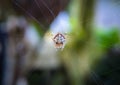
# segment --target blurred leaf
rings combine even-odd
[[[35,22],[33,20],[32,23],[35,27],[37,32],[39,35],[40,36],[44,36],[44,33],[47,31],[41,28],[43,27],[39,26],[41,25]]]
[[[109,30],[106,31],[104,30],[99,31],[101,30],[98,31],[96,36],[98,36],[96,38],[98,43],[102,48],[107,49],[113,47],[114,45],[119,43],[119,33],[118,29],[113,29]]]

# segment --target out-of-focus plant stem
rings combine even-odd
[[[91,47],[92,29],[92,27],[94,11],[95,0],[72,0],[70,6],[70,16],[72,20],[71,24],[73,24],[72,29],[73,27],[72,34],[70,41],[66,47],[63,53],[62,52],[63,56],[62,54],[63,62],[65,63],[65,67],[66,66],[71,77],[71,81],[72,85],[84,85],[83,82],[84,82],[83,80],[85,75],[87,75],[90,65],[89,62],[90,64],[89,57],[91,56],[91,52],[92,50],[90,49]]]
[[[91,36],[92,27],[94,26],[92,26],[93,24],[92,25],[93,21],[94,16],[93,18],[94,14],[94,10],[95,0],[80,0],[80,6],[79,19],[78,17],[79,21],[81,27],[81,29],[82,27],[85,32],[87,36],[87,38],[88,40]]]

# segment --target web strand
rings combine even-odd
[[[49,11],[55,20],[55,16],[53,12],[47,5],[43,0],[41,0],[44,5]]]
[[[44,14],[41,9],[42,9],[36,0],[34,0],[36,5],[37,5],[41,13],[45,19],[46,19]],[[48,20],[47,21],[48,23]]]
[[[17,1],[13,1],[13,0],[11,1],[17,6],[29,16],[33,19],[39,24],[40,24],[41,27],[46,28],[46,27],[41,24],[35,17],[30,14],[32,13],[30,13],[23,8]]]
[[[93,79],[97,85],[106,85],[104,83],[97,74],[93,71],[92,70],[91,75]]]
[[[54,20],[55,18],[55,16],[53,12],[47,5],[43,0],[41,0],[43,4],[48,10],[49,11],[53,18]],[[41,10],[41,9],[41,8],[37,1],[35,0],[34,0],[39,9]],[[41,12],[43,16],[45,17],[43,13],[42,12],[42,10]],[[48,18],[47,21],[48,23]]]

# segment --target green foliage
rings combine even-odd
[[[47,31],[45,30],[40,26],[41,25],[35,22],[33,20],[32,23],[35,27],[35,31],[36,30],[40,37],[43,36],[45,35],[43,34]]]
[[[106,30],[101,30],[100,32],[100,30],[96,32],[96,38],[97,42],[100,46],[100,47],[104,49],[108,49],[112,47],[117,44],[119,44],[119,30],[114,28],[110,30],[108,30],[104,31]]]

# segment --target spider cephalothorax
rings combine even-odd
[[[61,33],[57,33],[53,38],[54,44],[55,44],[55,48],[58,48],[63,49],[65,45],[66,40],[65,36]]]

